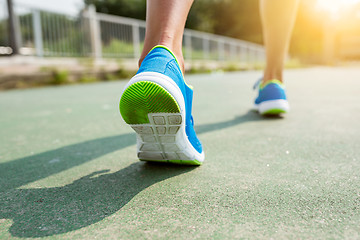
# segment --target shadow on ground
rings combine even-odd
[[[109,170],[102,170],[81,178],[68,185],[62,187],[30,189],[17,189],[24,185],[47,177],[85,163],[99,157],[135,144],[135,134],[124,134],[122,135],[108,137],[87,141],[0,164],[0,219],[13,219],[13,224],[9,230],[12,235],[18,237],[41,237],[64,233],[85,227],[97,222],[118,211],[136,195],[144,189],[156,183],[192,170],[195,167],[157,164],[148,164],[141,162],[137,162],[114,173],[105,173]],[[265,120],[256,113],[250,111],[246,114],[228,121],[203,125],[197,127],[198,134],[219,130],[251,121]],[[275,120],[280,118],[273,118],[269,120]]]

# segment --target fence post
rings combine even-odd
[[[138,59],[139,57],[140,59],[140,39],[139,28],[139,24],[136,22],[135,21],[132,25],[132,36],[133,44],[134,50],[133,48],[134,54],[134,58]]]
[[[236,44],[232,41],[228,44],[230,44],[230,56],[231,60],[234,60],[238,57],[236,56],[237,54]]]
[[[258,47],[254,47],[254,57],[255,61],[254,59],[254,65],[257,65],[259,60],[259,52],[257,48]]]
[[[251,54],[251,59],[252,67],[254,68],[256,64],[256,48],[252,46],[251,46],[250,50]]]
[[[21,41],[21,33],[18,16],[15,14],[14,9],[14,5],[12,0],[7,0],[8,14],[8,22],[9,38],[10,46],[12,49],[12,55],[15,55],[20,54],[20,48],[22,44]]]
[[[208,36],[204,36],[203,39],[203,59],[208,60],[209,60],[209,56],[210,48],[209,40]]]
[[[99,22],[97,18],[96,10],[94,5],[90,5],[88,8],[88,13],[90,30],[90,34],[92,54],[94,58],[98,59],[102,58],[102,54],[101,35],[100,26]]]
[[[45,56],[44,55],[43,43],[42,30],[41,18],[40,11],[36,9],[33,9],[32,12],[33,28],[34,36],[34,40],[36,52],[36,56],[41,57]]]
[[[239,45],[239,60],[242,64],[243,63],[245,58],[244,59],[245,54],[244,51],[245,53],[243,43],[242,43],[240,44]]]
[[[251,52],[250,47],[247,43],[245,46],[245,62],[247,67],[249,68],[250,67],[251,59],[251,55],[250,57]]]
[[[224,59],[224,43],[223,39],[219,38],[218,38],[217,42],[218,46],[218,60],[223,61]]]

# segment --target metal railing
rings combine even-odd
[[[99,59],[102,58],[139,58],[145,36],[145,21],[105,14],[97,13],[92,5],[82,11],[76,16],[42,10],[37,8],[15,5],[15,11],[17,18],[19,35],[21,36],[21,44],[20,53],[24,55],[31,55],[41,57],[91,57]],[[263,63],[265,60],[265,54],[264,47],[260,45],[240,40],[217,35],[186,29],[184,33],[183,46],[184,59],[193,60],[238,61],[246,63]],[[0,38],[0,46],[8,46],[6,27],[7,19],[0,16]],[[0,0],[1,6],[5,0]]]

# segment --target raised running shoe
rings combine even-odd
[[[137,134],[137,155],[140,160],[149,161],[168,162],[180,164],[195,165],[201,165],[204,160],[204,153],[200,142],[196,135],[194,128],[194,123],[192,115],[192,108],[193,92],[192,87],[186,84],[179,64],[174,54],[167,47],[159,45],[153,48],[144,59],[136,75],[126,85],[121,97],[119,106],[121,115],[125,122],[131,126]]]
[[[255,107],[261,115],[278,115],[289,111],[289,104],[287,100],[284,85],[278,80],[275,79],[268,81],[264,84],[259,82],[259,89],[258,96],[255,101]]]

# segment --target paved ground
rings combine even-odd
[[[194,114],[197,131],[206,151],[206,161],[202,167],[188,167],[148,164],[137,161],[135,153],[135,135],[120,119],[118,111],[118,99],[125,82],[116,82],[1,92],[0,98],[0,239],[46,237],[60,239],[121,239],[147,238],[152,239],[221,239],[225,238],[326,239],[360,239],[360,69],[348,68],[333,69],[327,68],[311,68],[303,70],[291,70],[286,73],[287,87],[292,110],[285,118],[262,118],[250,110],[255,93],[251,89],[253,82],[260,76],[260,72],[252,72],[188,76],[188,80],[195,88]]]

